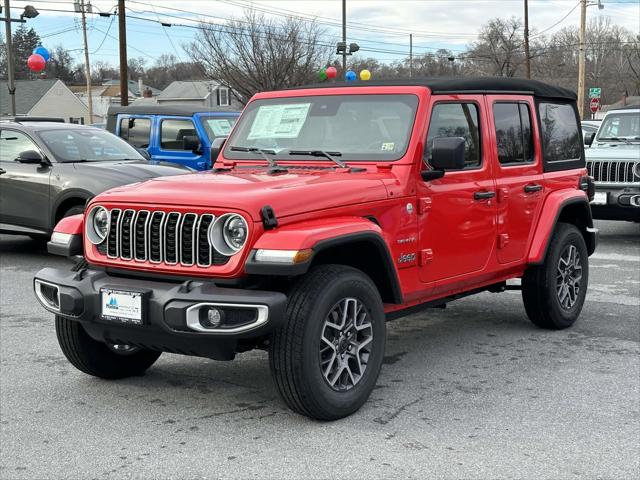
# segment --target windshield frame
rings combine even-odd
[[[241,125],[256,109],[263,105],[274,105],[290,103],[303,103],[310,98],[314,100],[324,97],[358,97],[363,100],[367,97],[371,98],[390,97],[406,97],[407,102],[416,102],[411,105],[412,115],[407,128],[406,143],[402,151],[394,152],[393,158],[376,158],[369,152],[357,154],[369,158],[351,158],[352,153],[344,153],[339,157],[343,162],[372,163],[388,163],[400,161],[405,158],[412,144],[416,128],[416,122],[422,107],[423,96],[416,89],[404,88],[390,88],[382,89],[378,87],[353,89],[348,87],[325,88],[321,91],[313,89],[293,91],[287,91],[263,94],[258,94],[244,109],[226,142],[221,157],[233,161],[255,161],[259,159],[249,153],[231,150],[232,145],[245,147],[245,145],[237,145],[239,133],[244,125]],[[308,150],[297,147],[292,148],[284,148],[273,157],[279,164],[306,163],[334,163],[329,160],[320,156],[290,155],[289,150]],[[339,144],[327,147],[329,151],[339,151]],[[322,150],[319,146],[314,150]]]
[[[64,164],[67,163],[71,164],[75,163],[84,162],[96,163],[138,160],[147,161],[136,148],[121,138],[106,130],[87,126],[86,127],[66,128],[55,128],[39,129],[34,132],[41,144],[46,149],[48,158],[52,159],[58,163]],[[78,132],[88,132],[89,130],[99,136],[103,135],[111,140],[118,145],[123,145],[130,150],[130,153],[126,153],[124,158],[108,158],[100,159],[92,158],[68,159],[63,157],[51,147],[49,143],[51,139],[48,140],[46,134],[53,132],[75,133]]]
[[[617,135],[614,137],[620,140],[610,140],[614,136],[604,135],[605,128],[614,118],[625,117],[634,117],[638,118],[640,123],[640,113],[636,112],[613,112],[607,115],[606,115],[598,129],[597,135],[595,141],[603,143],[619,143],[636,142],[640,142],[640,139],[634,137],[630,137]]]

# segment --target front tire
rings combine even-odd
[[[287,319],[285,324],[272,334],[269,351],[271,372],[280,394],[287,406],[296,412],[314,419],[328,421],[345,417],[355,412],[366,402],[376,383],[381,367],[384,353],[386,329],[383,306],[379,293],[370,278],[357,269],[338,265],[322,265],[313,269],[298,282],[290,293],[287,309]]]
[[[583,307],[587,291],[589,270],[587,249],[583,236],[575,225],[564,223],[559,223],[555,231],[542,265],[530,267],[525,273],[522,280],[522,293],[525,309],[530,320],[539,327],[549,329],[563,329],[571,326],[577,320]]]
[[[161,352],[119,345],[109,345],[95,340],[88,335],[80,323],[61,316],[56,316],[55,321],[58,342],[65,356],[73,366],[86,374],[106,379],[118,379],[141,375],[159,358]]]

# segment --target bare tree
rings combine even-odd
[[[326,36],[316,23],[289,17],[278,20],[266,17],[251,10],[246,10],[243,19],[233,19],[221,24],[201,23],[195,40],[185,48],[194,63],[202,65],[207,76],[229,86],[240,101],[244,103],[257,92],[296,86],[315,81],[318,69],[329,59],[332,46],[323,40]]]
[[[509,19],[496,18],[489,21],[481,30],[477,41],[472,44],[465,56],[475,74],[479,74],[510,77],[514,77],[520,70],[524,62],[523,39],[521,34],[522,22],[513,17]]]

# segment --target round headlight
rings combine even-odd
[[[210,241],[216,250],[222,254],[229,256],[234,254],[241,250],[245,244],[248,236],[248,226],[243,217],[237,214],[226,214],[218,217],[211,228],[209,235]]]
[[[97,245],[103,242],[108,235],[110,216],[108,211],[104,207],[96,206],[91,209],[87,218],[86,231],[86,235],[90,242]]]

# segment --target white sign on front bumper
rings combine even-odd
[[[108,289],[101,289],[101,311],[103,319],[136,324],[142,324],[142,293]]]
[[[595,192],[594,197],[591,203],[595,205],[606,205],[607,203],[607,192]]]

